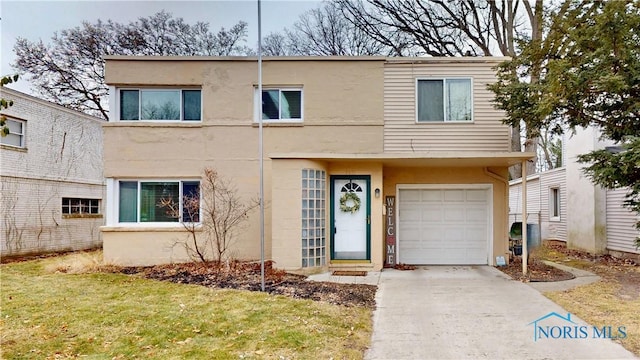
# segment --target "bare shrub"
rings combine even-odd
[[[243,228],[250,212],[259,205],[258,199],[253,198],[246,201],[242,200],[234,186],[211,168],[206,168],[201,181],[199,194],[183,194],[182,205],[182,219],[180,211],[180,204],[171,198],[164,198],[160,200],[157,206],[165,209],[170,216],[178,219],[188,233],[188,240],[177,242],[177,245],[182,245],[192,260],[204,262],[215,260],[219,263],[230,260],[230,250],[238,230]]]

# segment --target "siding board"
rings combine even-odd
[[[541,239],[550,239],[566,241],[567,233],[567,228],[566,224],[567,214],[566,206],[567,200],[567,194],[565,181],[566,175],[566,169],[560,168],[537,174],[536,177],[527,181],[527,207],[529,215],[528,223],[540,223]],[[517,216],[519,222],[521,219],[521,182],[517,181],[511,181],[509,196],[510,216],[509,224],[512,224]],[[551,221],[549,215],[550,189],[556,187],[560,189],[560,221]]]
[[[637,215],[626,208],[622,206],[624,202],[627,189],[618,189],[614,190],[607,190],[606,197],[607,235],[607,249],[640,254],[640,250],[635,247],[634,242],[635,238],[640,236],[640,232],[634,227],[637,220]]]
[[[493,68],[498,62],[490,62],[449,63],[445,62],[423,63],[399,63],[389,62],[385,64],[384,78],[384,152],[404,152],[433,150],[444,151],[510,151],[510,136],[508,126],[502,124],[503,112],[495,109],[492,104],[493,94],[486,88],[487,84],[495,82],[495,74]],[[416,123],[416,114],[415,93],[416,79],[429,77],[439,78],[454,77],[471,77],[473,84],[473,111],[474,121],[467,123]]]

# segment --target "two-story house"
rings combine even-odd
[[[13,105],[1,113],[7,118],[9,134],[0,138],[0,213],[2,217],[0,237],[0,250],[3,257],[17,255],[96,248],[102,245],[100,228],[104,223],[103,213],[104,187],[102,168],[102,125],[105,121],[2,86],[0,93],[1,98],[13,101]]]
[[[280,269],[317,272],[319,268],[357,268],[376,271],[386,264],[494,264],[496,256],[508,256],[508,166],[530,159],[531,154],[510,151],[510,129],[502,123],[503,113],[493,108],[487,85],[495,80],[494,67],[505,58],[424,58],[334,57],[266,58],[263,62],[263,92],[259,95],[257,58],[237,57],[112,57],[106,58],[106,80],[110,87],[111,120],[104,126],[105,176],[107,180],[107,223],[103,230],[105,260],[118,264],[141,265],[189,260],[183,248],[173,246],[179,236],[185,236],[184,227],[153,209],[165,192],[179,197],[197,186],[204,168],[209,166],[234,183],[244,198],[256,197],[259,190],[258,118],[262,116],[264,127],[265,241],[266,256]],[[259,259],[260,252],[259,213],[251,212],[248,226],[234,243],[233,256],[240,259]],[[258,115],[260,100],[264,108]]]

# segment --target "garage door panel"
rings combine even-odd
[[[466,190],[466,201],[469,202],[479,202],[486,203],[487,199],[487,191],[485,190]]]
[[[476,223],[482,223],[486,224],[487,218],[487,212],[486,207],[482,208],[467,208],[466,211],[466,221],[467,223],[471,222]]]
[[[430,207],[432,208],[422,209],[422,213],[421,220],[424,222],[430,222],[435,223],[435,222],[439,223],[443,221],[443,212],[436,207]]]
[[[459,189],[455,189],[457,190],[445,190],[443,191],[444,197],[443,199],[445,203],[456,202],[464,202],[465,198],[465,190]]]
[[[452,207],[454,206],[446,206],[443,210],[444,216],[444,220],[446,223],[450,223],[454,224],[459,223],[464,221],[465,213],[465,209],[458,206]]]
[[[407,208],[400,211],[400,218],[401,218],[403,222],[408,223],[421,220],[422,212],[420,208],[418,207],[410,207],[408,206]]]
[[[465,233],[464,229],[456,228],[452,228],[448,227],[445,231],[445,236],[446,240],[450,243],[464,241]]]
[[[399,193],[399,223],[398,244],[400,256],[400,261],[409,264],[487,264],[488,260],[489,209],[488,197],[489,191],[485,189],[443,189],[407,190],[401,189]]]
[[[423,202],[431,203],[429,202],[434,202],[441,203],[442,201],[442,195],[441,191],[437,190],[421,190],[420,193],[420,202],[425,203]]]
[[[405,203],[405,204],[414,203],[420,203],[421,195],[421,190],[404,190],[400,192],[399,199],[399,200]]]

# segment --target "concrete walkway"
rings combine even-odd
[[[586,285],[600,280],[601,277],[591,272],[548,261],[544,261],[545,264],[552,266],[571,273],[576,277],[573,279],[564,281],[548,282],[530,282],[529,285],[542,293],[556,291],[564,291],[569,290],[578,286]]]
[[[593,337],[593,328],[572,314],[570,324],[555,315],[538,323],[543,329],[556,328],[556,333],[566,326],[571,337],[572,332],[582,337],[578,329],[584,329],[585,338],[544,337],[538,333],[539,338],[534,342],[534,327],[533,322],[553,312],[560,316],[567,317],[566,311],[526,284],[512,280],[495,268],[487,266],[430,266],[411,271],[388,270],[370,275],[370,282],[378,281],[379,288],[376,296],[377,308],[374,312],[374,328],[371,347],[365,354],[365,359],[634,359],[634,355],[612,340]],[[614,329],[625,324],[610,324]]]

